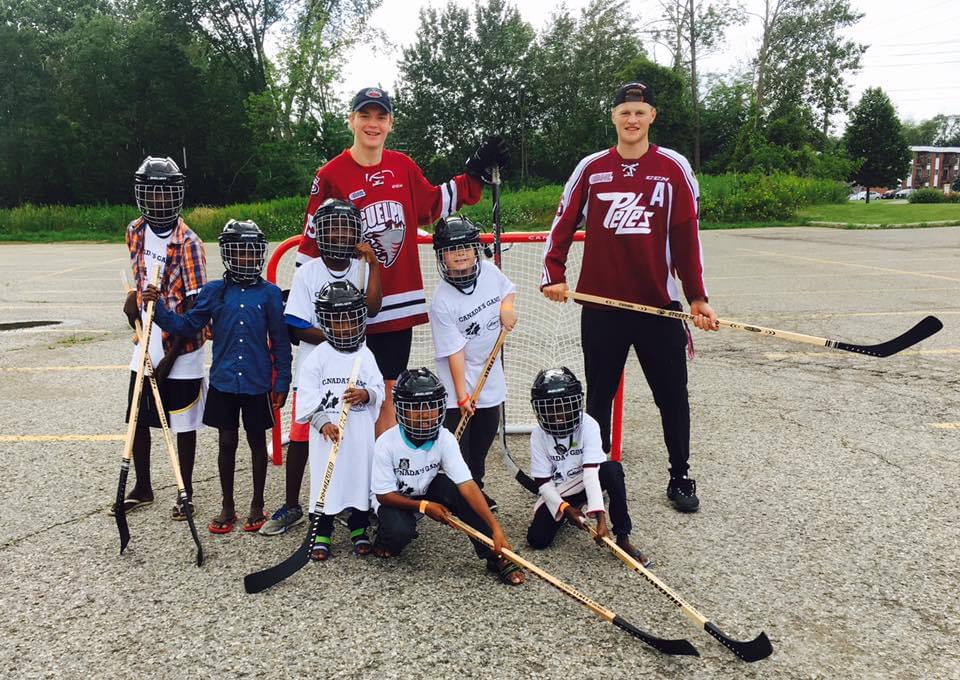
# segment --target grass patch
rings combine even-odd
[[[861,201],[849,202],[841,205],[833,204],[809,206],[800,210],[798,216],[804,221],[836,222],[854,227],[867,224],[884,226],[894,224],[915,224],[946,221],[960,221],[960,204],[945,203],[941,204],[912,204],[898,201],[876,200],[867,204]]]
[[[67,348],[92,342],[95,342],[105,338],[102,336],[78,335],[70,335],[48,346],[47,349],[54,349]]]

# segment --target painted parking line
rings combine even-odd
[[[754,255],[765,256],[770,256],[787,259],[846,267],[856,268],[905,275],[960,282],[960,278],[929,273],[913,271],[848,262],[802,256],[792,255],[770,251],[746,249],[738,249],[742,252]]]
[[[46,278],[50,278],[86,269],[97,269],[102,268],[106,265],[121,261],[125,261],[129,262],[129,255],[125,255],[107,260],[99,262],[82,265],[65,269],[48,272],[24,279],[21,281],[32,281]]]
[[[120,365],[97,365],[75,366],[47,366],[25,367],[0,367],[0,372],[49,372],[90,371],[113,370],[127,369],[129,365],[124,364]]]
[[[960,430],[960,422],[948,422],[946,423],[929,423],[930,426],[936,429],[955,429]]]
[[[67,442],[90,441],[125,441],[127,435],[123,434],[97,434],[93,435],[0,435],[0,442]]]
[[[873,294],[878,293],[887,294],[892,290],[888,287],[883,288],[851,288],[847,289],[837,288],[818,290],[770,290],[738,292],[734,291],[712,291],[712,297],[720,298],[745,297],[757,297],[799,295],[825,295],[848,294]],[[960,286],[944,287],[896,288],[896,292],[932,292],[955,291],[960,290]]]

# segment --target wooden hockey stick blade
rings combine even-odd
[[[604,607],[579,591],[505,547],[501,552],[502,556],[522,568],[534,574],[552,586],[585,606],[602,619],[619,627],[650,646],[666,654],[699,656],[698,652],[689,641],[682,639],[662,639],[647,633],[627,622],[614,612]],[[494,544],[491,538],[464,523],[451,514],[446,520],[449,525],[492,549]]]
[[[826,346],[846,351],[864,354],[881,358],[890,356],[900,352],[928,338],[941,330],[944,326],[939,319],[933,316],[927,316],[913,327],[899,336],[886,342],[874,345],[856,345],[840,341],[828,340]]]
[[[770,337],[775,337],[785,340],[883,358],[895,354],[916,344],[938,332],[943,326],[941,321],[935,317],[928,316],[906,332],[891,340],[874,345],[859,345],[831,339],[722,319],[717,320],[718,327],[724,327]],[[693,316],[688,313],[571,291],[567,291],[566,298],[580,301],[688,321],[693,321]]]
[[[612,553],[634,571],[641,575],[659,591],[670,599],[693,622],[707,632],[744,661],[755,662],[770,656],[773,650],[772,645],[765,633],[761,632],[755,639],[748,641],[733,640],[671,589],[639,562],[607,536],[602,539]],[[595,539],[598,535],[596,529],[587,522],[582,520],[580,526],[588,531]]]
[[[312,544],[316,534],[319,517],[317,515],[308,527],[304,540],[294,553],[282,562],[267,569],[249,574],[244,577],[244,588],[246,593],[251,594],[259,593],[285,580],[303,568],[309,561]]]

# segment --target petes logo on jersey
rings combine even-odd
[[[384,169],[373,173],[365,173],[365,178],[371,185],[375,187],[383,185],[387,176],[394,177],[395,175],[393,171],[388,169]]]
[[[642,203],[643,194],[630,192],[607,192],[597,194],[598,200],[609,201],[610,205],[604,218],[603,225],[605,229],[615,229],[616,235],[649,234],[651,231],[649,218],[655,214]]]
[[[389,267],[396,261],[404,242],[406,234],[406,227],[402,203],[395,201],[378,201],[367,206],[361,211],[364,225],[364,238],[369,241],[377,258],[385,267]]]

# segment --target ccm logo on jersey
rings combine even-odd
[[[630,192],[606,192],[597,194],[598,200],[609,201],[610,205],[603,220],[603,226],[607,229],[615,229],[616,235],[627,234],[649,234],[651,230],[649,220],[655,213],[642,203],[643,194]]]

